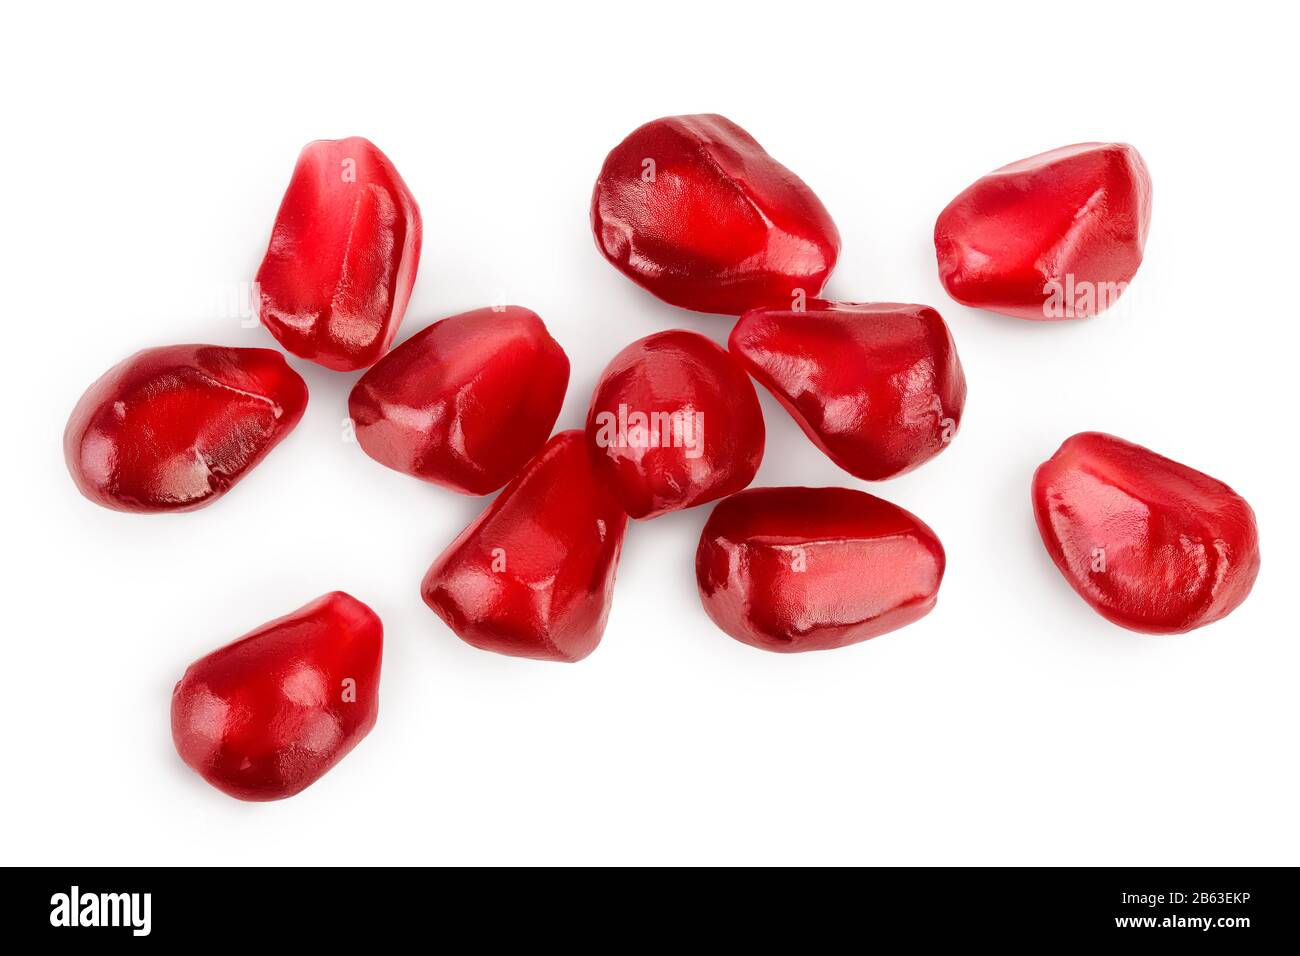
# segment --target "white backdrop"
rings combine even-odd
[[[178,8],[30,5],[5,13],[1,260],[5,274],[4,669],[0,856],[13,863],[870,863],[1297,864],[1295,547],[1296,167],[1294,30],[1248,2],[1197,9],[1158,4],[892,6],[887,12],[849,3],[385,4],[372,0],[272,10],[267,3],[222,3],[203,15]],[[341,436],[351,375],[292,360],[312,391],[299,429],[223,501],[193,515],[133,517],[97,508],[78,496],[61,461],[65,417],[91,380],[137,348],[179,342],[274,346],[227,301],[253,276],[299,147],[313,138],[367,135],[392,157],[423,208],[426,247],[401,340],[438,317],[504,300],[536,309],[571,356],[574,376],[558,427],[578,427],[602,365],[628,341],[670,326],[697,329],[724,343],[731,323],[662,305],[603,262],[589,234],[587,199],[606,151],[644,120],[704,110],[727,114],[815,189],[844,236],[831,297],[930,303],[950,321],[970,383],[966,419],[953,447],[914,474],[872,487],[836,469],[765,393],[768,451],[757,484],[840,484],[869,489],[919,514],[944,541],[949,566],[936,611],[916,625],[849,649],[783,657],[738,644],[711,626],[696,597],[692,557],[708,506],[630,527],[609,627],[595,655],[572,667],[492,656],[463,645],[421,602],[418,582],[436,554],[484,505],[382,468]],[[1258,512],[1264,564],[1252,597],[1225,621],[1181,637],[1147,638],[1108,625],[1068,589],[1039,542],[1029,503],[1030,473],[1070,433],[1109,430],[1229,482]],[[377,609],[387,629],[380,715],[373,734],[314,787],[280,804],[241,804],[205,785],[171,750],[169,690],[191,660],[330,589],[345,589]],[[1095,139],[1135,143],[1153,173],[1154,213],[1146,260],[1120,308],[1091,321],[1038,325],[963,308],[942,293],[930,238],[935,216],[954,194],[991,168],[1059,145]]]

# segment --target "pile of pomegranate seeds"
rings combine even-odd
[[[700,537],[695,567],[703,609],[725,634],[755,647],[784,653],[844,647],[908,625],[934,608],[945,569],[945,549],[924,521],[883,499],[852,488],[749,488],[764,456],[765,426],[753,380],[771,392],[823,454],[854,478],[881,482],[936,458],[959,434],[968,386],[953,337],[938,310],[920,304],[836,302],[818,298],[840,254],[840,233],[815,193],[738,126],[720,115],[694,115],[647,122],[610,151],[598,176],[589,210],[596,244],[609,263],[660,299],[685,309],[737,317],[726,350],[699,332],[668,329],[631,343],[609,361],[594,390],[584,428],[553,433],[569,384],[569,358],[536,313],[519,306],[485,308],[437,320],[390,352],[416,278],[423,227],[418,205],[390,160],[365,138],[311,142],[298,159],[257,275],[261,323],[287,351],[336,371],[365,370],[347,402],[359,446],[380,464],[466,495],[500,494],[438,557],[419,585],[424,601],[465,643],[502,654],[571,663],[590,655],[603,637],[628,523],[716,501]],[[1048,554],[1071,585],[1107,621],[1144,633],[1180,633],[1220,620],[1247,598],[1259,569],[1258,535],[1250,505],[1220,481],[1112,435],[1075,434],[1033,475],[1031,503]],[[179,756],[213,786],[242,800],[273,800],[299,793],[343,758],[373,727],[377,714],[383,625],[370,607],[335,591],[193,662],[173,691],[172,733]],[[276,350],[198,344],[148,348],[118,363],[88,389],[69,418],[64,440],[67,465],[80,492],[98,505],[130,512],[188,511],[212,504],[268,455],[302,419],[308,388]],[[1140,266],[1151,210],[1151,182],[1141,155],[1126,144],[1084,142],[1014,162],[977,180],[943,209],[933,230],[940,280],[957,302],[1029,320],[1085,319],[1112,305]]]

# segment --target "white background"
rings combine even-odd
[[[369,1],[275,9],[269,3],[214,4],[208,13],[27,4],[6,12],[1,166],[5,368],[3,747],[0,856],[11,863],[800,863],[1293,864],[1298,863],[1295,415],[1297,217],[1294,29],[1247,2],[1199,9],[1151,3],[893,5],[887,13],[847,3],[385,4]],[[510,659],[469,648],[421,603],[424,569],[483,505],[377,465],[341,435],[354,378],[291,359],[312,390],[304,422],[244,483],[206,511],[170,517],[114,514],[80,498],[64,470],[60,441],[67,415],[89,382],[137,348],[179,342],[275,346],[222,301],[253,276],[299,147],[311,139],[366,135],[390,155],[423,207],[426,246],[401,338],[454,312],[506,300],[536,309],[571,356],[573,376],[559,427],[578,426],[603,363],[630,340],[673,326],[727,338],[729,320],[679,311],[650,297],[602,261],[588,231],[588,195],[605,153],[644,120],[705,110],[727,114],[812,186],[835,217],[844,241],[830,296],[934,304],[950,321],[970,383],[964,427],[950,449],[909,477],[868,487],[836,469],[764,393],[768,449],[757,483],[865,487],[919,514],[943,539],[949,563],[937,610],[916,625],[847,650],[786,656],[744,647],[713,628],[697,601],[692,558],[708,506],[630,527],[609,627],[596,653],[574,666]],[[1106,624],[1064,584],[1038,540],[1027,493],[1032,470],[1071,433],[1106,429],[1227,481],[1256,508],[1264,563],[1253,595],[1225,621],[1181,637],[1146,638]],[[307,792],[277,804],[241,804],[207,786],[175,757],[168,728],[169,690],[191,660],[332,588],[372,604],[387,627],[381,713],[372,736]],[[983,172],[1033,153],[1084,140],[1128,140],[1142,151],[1154,179],[1154,214],[1146,260],[1121,307],[1092,321],[1040,325],[958,307],[938,284],[930,232],[944,203]]]

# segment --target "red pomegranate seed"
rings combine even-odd
[[[966,380],[949,330],[937,311],[920,305],[811,302],[804,311],[757,309],[744,314],[730,336],[730,350],[759,382],[769,389],[796,420],[810,439],[840,467],[861,479],[880,480],[908,472],[943,451],[958,431],[966,397]]]
[[[932,531],[911,513],[869,494],[847,488],[751,488],[718,503],[703,529],[696,558],[697,583],[706,612],[719,627],[736,640],[770,651],[789,652],[832,649],[860,642],[914,622],[934,608],[945,567],[945,552]]]
[[[366,138],[354,138],[315,141],[303,148],[277,215],[268,248],[256,278],[260,294],[260,320],[288,351],[332,369],[346,371],[369,367],[388,350],[405,312],[417,271],[423,226],[417,203],[390,160]]]
[[[643,338],[623,349],[608,365],[597,384],[587,417],[587,440],[603,479],[613,487],[629,515],[646,519],[713,500],[744,488],[753,480],[763,455],[765,429],[755,390],[741,366],[728,353],[702,334],[681,330],[670,330]]]
[[[934,232],[940,277],[948,293],[960,303],[1026,319],[1045,320],[1087,317],[1103,311],[1121,295],[1141,263],[1151,214],[1151,181],[1143,160],[1134,147],[1116,143],[1084,143],[1058,149],[1007,165],[981,178],[956,197],[939,215]]]
[[[111,369],[86,391],[71,415],[64,436],[65,459],[77,487],[88,499],[111,509],[134,512],[189,511],[211,504],[238,482],[292,430],[303,415],[308,399],[306,384],[277,351],[207,345],[178,345],[142,350]]]
[[[571,662],[587,657],[601,640],[608,615],[627,517],[607,484],[598,478],[587,452],[582,431],[572,430],[556,434],[545,447],[433,564],[422,582],[422,598],[461,639],[478,648],[519,657]]]
[[[1181,633],[1220,620],[1245,600],[1255,582],[1260,562],[1257,528],[1251,507],[1227,485],[1193,469],[1111,435],[1087,431],[1068,438],[1053,457],[1036,469],[1032,486],[1033,507],[1043,542],[1057,567],[1080,596],[1105,618],[1128,629],[1155,634]]]
[[[172,736],[179,756],[214,787],[241,800],[266,801],[293,796],[320,778],[366,737],[376,721],[382,648],[382,623],[369,607],[343,592],[333,591],[192,663],[173,691],[171,709]]]
[[[841,243],[837,229],[819,199],[800,179],[773,159],[746,131],[722,116],[704,114],[668,117],[650,122],[635,130],[609,154],[598,177],[591,204],[591,223],[599,250],[617,269],[664,301],[696,311],[737,315],[756,306],[789,304],[797,293],[817,296],[835,265]]]
[[[360,447],[372,458],[394,469],[467,494],[483,495],[496,490],[510,480],[545,443],[561,409],[569,377],[569,360],[536,314],[522,307],[479,309],[437,321],[397,347],[366,372],[352,390],[348,406]]]

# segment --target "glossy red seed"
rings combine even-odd
[[[303,148],[278,212],[266,255],[256,276],[260,297],[260,321],[291,352],[332,369],[346,371],[370,366],[387,351],[401,323],[416,275],[422,239],[422,222],[417,203],[388,157],[365,138],[314,141]]]
[[[926,306],[886,303],[864,304],[812,301],[804,311],[762,308],[745,313],[730,336],[730,350],[753,376],[776,396],[812,441],[839,466],[860,479],[879,480],[903,474],[935,456],[946,447],[958,431],[966,398],[966,381],[950,332],[938,312]]]
[[[71,415],[64,434],[65,460],[75,483],[85,497],[110,509],[133,512],[189,511],[210,504],[236,484],[288,434],[301,418],[309,398],[305,383],[277,351],[204,345],[178,345],[142,350],[115,366],[88,388]]]
[[[817,296],[836,262],[841,238],[819,198],[796,176],[773,159],[747,132],[720,115],[703,114],[669,117],[649,122],[633,132],[609,154],[599,175],[591,203],[592,228],[601,253],[625,275],[665,301],[691,310],[736,315],[756,306],[789,304],[798,289],[806,296]]]
[[[931,530],[914,515],[882,499],[848,488],[753,488],[721,501],[703,528],[696,559],[697,582],[704,608],[715,623],[734,639],[769,651],[787,652],[833,649],[862,641],[914,622],[934,608],[945,567],[944,550]]]
[[[291,797],[320,778],[366,737],[376,721],[382,648],[382,623],[369,607],[344,593],[333,591],[192,663],[173,691],[171,707],[172,739],[181,758],[210,784],[233,797],[254,802]]]
[[[1064,577],[1088,604],[1113,623],[1137,631],[1156,634],[1181,633],[1220,620],[1245,600],[1255,582],[1260,562],[1258,535],[1252,508],[1227,485],[1193,469],[1111,435],[1087,431],[1068,438],[1053,457],[1036,469],[1032,486],[1033,509],[1045,547]]]
[[[469,494],[484,495],[503,486],[545,443],[560,411],[569,378],[569,360],[535,312],[516,306],[475,310],[434,323],[394,349],[361,377],[350,395],[349,410],[360,447],[375,460],[404,473]]]
[[[1057,149],[1013,163],[986,175],[957,196],[938,217],[934,233],[940,277],[948,293],[960,303],[1026,319],[1043,320],[1086,317],[1104,310],[1119,297],[1141,263],[1151,214],[1151,181],[1143,160],[1134,147],[1117,143],[1084,143]]]
[[[519,657],[572,662],[586,657],[599,644],[608,616],[627,518],[608,486],[596,477],[581,432],[573,429],[556,435],[476,520],[434,561],[421,586],[424,600],[462,640],[478,648]]]
[[[623,349],[610,363],[597,384],[587,418],[587,440],[604,480],[613,487],[629,515],[646,519],[713,500],[740,490],[752,482],[762,458],[766,432],[755,390],[740,365],[714,342],[697,332],[670,330],[643,338]]]

